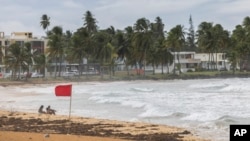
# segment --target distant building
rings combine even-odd
[[[194,52],[172,52],[172,53],[174,56],[174,63],[171,67],[172,71],[175,69],[172,67],[176,66],[175,71],[178,71],[177,67],[178,65],[179,63],[180,65],[181,72],[185,72],[183,73],[190,71],[195,71],[195,70],[199,65],[201,62],[201,60],[194,57],[196,53]],[[178,58],[179,55],[179,60]]]
[[[46,42],[45,39],[40,38],[36,37],[33,36],[32,32],[12,32],[10,36],[6,36],[4,32],[0,32],[0,45],[2,48],[3,55],[7,54],[6,53],[6,50],[11,44],[16,43],[20,45],[24,45],[24,43],[29,42],[30,42],[31,46],[32,49],[35,50],[39,53],[44,54],[46,46]],[[5,67],[3,63],[3,58],[4,57],[0,58],[0,73],[3,74],[8,73],[11,71],[6,68]],[[40,70],[42,74],[43,72],[44,74],[44,70]]]
[[[230,68],[230,64],[226,58],[225,55],[225,53],[215,53],[212,55],[213,54],[203,53],[198,53],[194,55],[195,60],[196,59],[200,59],[201,63],[200,62],[200,66],[202,69],[211,70],[229,70]]]

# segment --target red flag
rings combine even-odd
[[[55,88],[55,95],[58,96],[71,96],[72,88],[72,84],[67,84],[69,85],[57,85]]]

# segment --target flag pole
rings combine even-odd
[[[70,95],[70,106],[69,106],[69,121],[71,117],[71,105],[72,105],[72,88],[71,88],[71,95]],[[72,86],[71,86],[72,87]]]

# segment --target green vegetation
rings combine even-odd
[[[182,75],[178,52],[185,51],[192,51],[210,53],[210,61],[212,65],[216,59],[215,54],[220,52],[225,53],[232,66],[233,74],[236,74],[237,64],[240,66],[239,70],[242,71],[249,67],[244,64],[248,64],[250,49],[250,17],[246,17],[243,21],[242,25],[237,25],[231,34],[219,24],[214,24],[211,22],[203,22],[199,24],[197,32],[194,30],[192,17],[189,18],[190,27],[187,32],[185,27],[181,25],[177,25],[168,32],[164,30],[164,25],[160,17],[156,17],[154,23],[145,18],[138,19],[133,26],[129,26],[122,30],[116,29],[112,26],[106,29],[98,29],[97,21],[89,10],[83,16],[83,26],[78,28],[75,32],[65,31],[59,26],[55,26],[50,31],[50,17],[44,13],[41,18],[40,25],[46,32],[49,48],[46,49],[46,55],[42,54],[37,54],[29,48],[29,45],[12,44],[7,50],[7,56],[0,52],[0,57],[4,57],[4,64],[15,74],[21,70],[28,72],[30,67],[37,70],[47,68],[51,62],[56,64],[55,70],[49,70],[55,72],[54,79],[61,76],[62,63],[65,60],[70,63],[75,63],[79,64],[79,74],[86,70],[86,66],[83,66],[83,58],[87,59],[89,63],[96,63],[100,65],[100,72],[107,71],[107,73],[99,76],[104,80],[107,74],[109,79],[127,79],[136,78],[163,79],[180,77],[203,76],[214,76],[222,73],[217,71],[213,72],[190,72]],[[169,52],[177,52],[178,65],[173,68],[178,70],[180,75],[176,75],[174,69],[174,74],[164,74],[163,69],[161,74],[155,74],[155,67],[158,66],[168,66],[173,64],[173,55]],[[153,70],[152,74],[140,73],[132,73],[128,70],[128,66],[134,66],[138,69],[145,71],[145,66],[149,64],[153,65]],[[116,58],[124,59],[126,65],[127,71],[123,72],[114,72],[115,62]],[[97,79],[98,76],[88,76],[84,79]],[[216,64],[209,69],[217,70]]]

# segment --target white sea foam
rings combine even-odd
[[[132,88],[130,89],[134,91],[145,92],[152,92],[154,90],[150,88]]]

